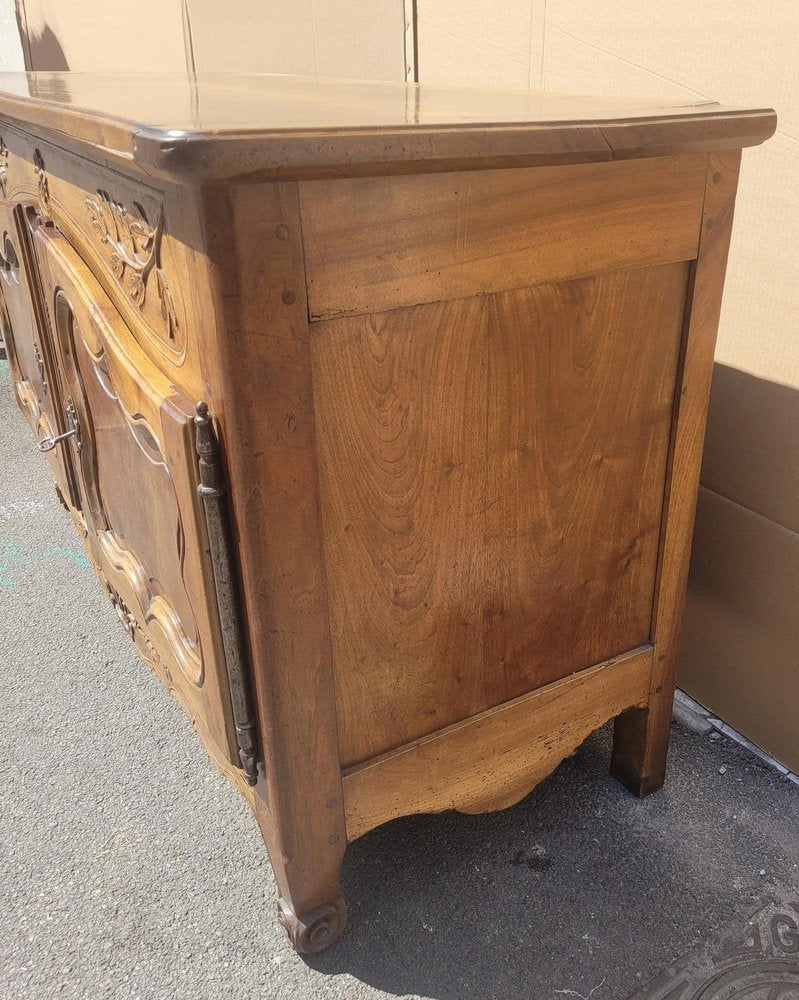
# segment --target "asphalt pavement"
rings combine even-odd
[[[56,499],[49,471],[11,397],[6,364],[0,363],[0,993],[3,1000],[59,998],[170,1000],[318,1000],[375,1000],[390,997],[448,1000],[556,1000],[563,997],[622,1000],[746,904],[771,891],[789,893],[799,888],[799,789],[725,737],[700,736],[675,724],[667,786],[640,803],[609,777],[609,729],[598,733],[518,806],[498,814],[407,818],[374,831],[350,847],[342,874],[351,917],[345,937],[325,954],[305,959],[293,954],[275,920],[275,889],[262,841],[247,805],[211,765],[182,711],[136,655],[82,553],[70,520]]]

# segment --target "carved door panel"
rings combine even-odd
[[[224,760],[235,761],[227,686],[204,518],[198,495],[193,437],[194,407],[144,354],[111,301],[67,240],[54,229],[39,227],[35,241],[62,370],[65,405],[72,414],[77,433],[64,442],[76,465],[91,550],[122,621],[141,652],[184,706],[193,722]]]
[[[0,202],[0,321],[17,401],[42,446],[67,429],[60,402],[50,334],[41,304],[38,275],[29,240],[28,217],[22,207]],[[57,449],[49,449],[47,453],[61,498],[76,508],[79,504],[73,472],[63,454]]]

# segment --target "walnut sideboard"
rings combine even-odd
[[[52,468],[56,488],[133,643],[184,708],[217,766],[251,803],[276,873],[280,919],[298,951],[317,951],[336,940],[346,920],[338,879],[346,844],[379,824],[413,812],[497,810],[519,801],[599,726],[616,718],[611,770],[639,796],[663,783],[681,616],[709,385],[742,146],[758,145],[776,128],[774,112],[481,91],[284,77],[0,75],[0,266],[3,332],[18,402]]]

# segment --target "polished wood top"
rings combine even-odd
[[[420,170],[530,163],[580,162],[754,145],[771,136],[777,122],[773,111],[726,108],[713,102],[692,103],[640,101],[522,91],[482,90],[399,83],[260,74],[241,75],[211,74],[193,78],[180,74],[0,73],[0,118],[67,135],[125,159],[148,173],[188,174],[207,179],[376,172],[387,169]]]

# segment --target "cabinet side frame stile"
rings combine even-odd
[[[297,951],[318,952],[343,932],[347,912],[339,888],[339,875],[347,842],[338,742],[327,591],[322,544],[305,272],[296,182],[269,182],[202,188],[201,201],[210,274],[214,286],[218,387],[209,386],[209,398],[219,419],[231,497],[234,540],[238,549],[246,637],[249,647],[263,764],[255,792],[255,814],[266,843],[278,887],[280,919]]]
[[[615,722],[611,772],[639,798],[658,790],[664,782],[683,611],[687,582],[709,394],[742,150],[736,149],[709,154],[698,252],[690,273],[686,295],[684,327],[675,396],[662,521],[660,554],[653,606],[652,639],[654,648],[648,706],[625,711]]]

